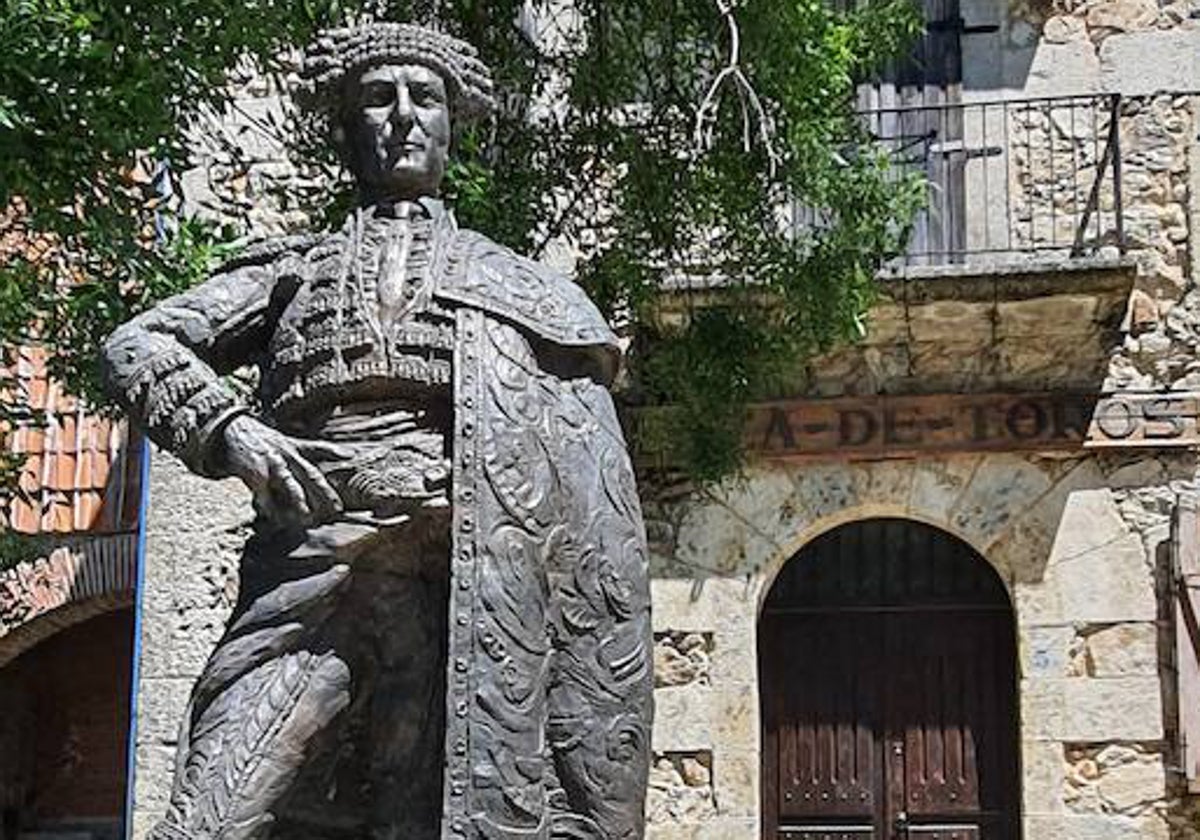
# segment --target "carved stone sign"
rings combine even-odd
[[[1088,448],[1200,446],[1200,394],[1187,392],[1108,395],[1061,393],[1044,394],[918,395],[783,401],[754,405],[747,427],[747,449],[763,458],[803,459],[903,457],[925,453],[964,451],[1052,451]]]
[[[1188,392],[1168,392],[1163,393],[1127,394],[1102,397],[1095,405],[1085,445],[1090,448],[1123,447],[1158,448],[1163,447],[1187,447],[1200,445],[1200,393]]]

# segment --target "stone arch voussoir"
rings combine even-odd
[[[56,548],[43,557],[20,563],[0,574],[0,666],[6,664],[41,641],[61,630],[102,613],[132,605],[136,584],[136,535],[129,533],[89,537]]]
[[[1001,453],[890,461],[779,466],[754,468],[743,483],[721,494],[720,504],[746,523],[746,531],[763,547],[746,570],[757,577],[759,605],[782,567],[814,538],[832,529],[857,520],[884,517],[908,519],[931,525],[967,543],[995,569],[1013,596],[1013,585],[1022,579],[1021,563],[1044,562],[1053,542],[1063,498],[1075,487],[1089,483],[1091,464],[1085,460],[1070,464],[1043,463],[1020,455]]]

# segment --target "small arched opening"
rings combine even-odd
[[[0,668],[0,840],[39,837],[115,840],[124,836],[123,815],[125,806],[133,649],[134,615],[131,606],[97,614],[45,636]],[[45,615],[30,624],[51,620]]]
[[[765,599],[759,630],[759,670],[763,748],[763,836],[772,840],[1017,840],[1020,831],[1016,645],[1014,613],[1002,581],[988,563],[964,541],[929,525],[902,519],[870,519],[841,526],[816,538],[785,565]]]

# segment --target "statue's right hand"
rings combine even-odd
[[[253,493],[257,508],[272,519],[308,524],[327,520],[342,509],[341,500],[320,470],[303,455],[299,443],[286,435],[249,416],[241,415],[229,422],[224,431],[224,464],[228,472],[240,478]]]

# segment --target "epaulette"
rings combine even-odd
[[[245,266],[270,264],[286,254],[304,254],[328,238],[329,234],[302,234],[252,240],[236,254],[219,265],[216,273],[225,273]]]
[[[568,346],[596,345],[617,353],[617,338],[599,311],[582,288],[565,275],[534,260],[524,257],[476,232],[459,230],[448,260],[449,266],[434,292],[435,296],[476,307],[519,324],[551,342]]]

